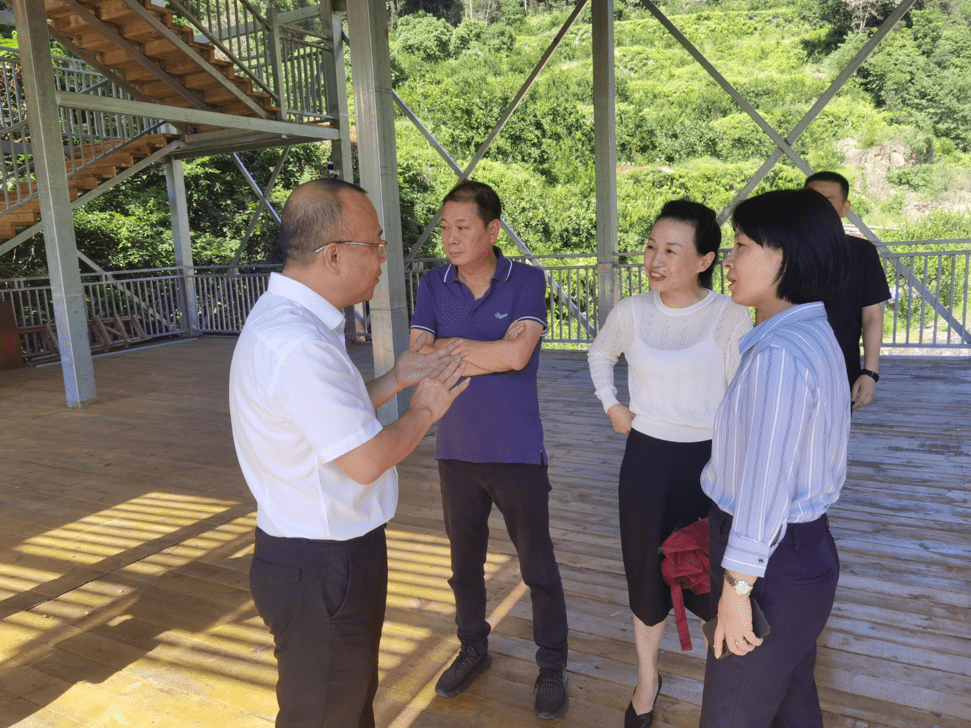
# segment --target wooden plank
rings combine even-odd
[[[272,643],[247,594],[255,509],[235,461],[224,390],[234,339],[210,338],[96,360],[100,404],[80,411],[63,408],[63,386],[56,368],[11,371],[0,378],[0,416],[6,424],[0,458],[0,724],[20,727],[133,724],[178,728],[193,724],[270,726],[274,712]],[[834,612],[821,639],[817,674],[826,728],[955,728],[968,725],[971,712],[971,507],[968,500],[971,447],[960,435],[971,429],[971,371],[967,360],[886,358],[876,403],[854,416],[848,482],[831,514],[843,569]],[[500,514],[494,511],[487,575],[494,665],[461,696],[448,700],[435,696],[431,686],[456,653],[447,541],[443,532],[434,439],[429,435],[399,469],[400,502],[388,532],[391,572],[377,711],[379,727],[546,726],[532,714],[532,685],[536,675],[529,600]],[[624,445],[593,397],[583,352],[542,352],[541,403],[551,464],[551,520],[571,624],[570,709],[558,726],[619,725],[637,674],[617,525],[616,481]],[[665,680],[654,725],[696,727],[705,673],[701,651],[681,652],[672,626],[664,633],[659,661]],[[372,367],[365,347],[350,345],[362,371]],[[700,645],[697,620],[691,619],[692,638]]]

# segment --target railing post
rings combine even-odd
[[[614,38],[613,0],[592,0],[592,19],[595,159],[596,198],[596,219],[598,270],[598,326],[603,326],[608,315],[619,299],[615,261],[617,256],[618,232],[616,157]]]
[[[280,33],[280,26],[277,8],[271,5],[267,8],[268,35],[267,44],[270,54],[274,87],[279,99],[280,113],[279,119],[285,120],[289,112],[287,100],[283,67],[282,48]]]
[[[181,160],[167,157],[164,164],[173,238],[175,265],[179,273],[179,299],[177,303],[180,315],[180,330],[184,335],[193,336],[199,332],[198,304],[192,271],[193,261],[183,170]]]
[[[79,270],[77,246],[71,210],[63,142],[61,135],[52,60],[44,4],[26,0],[14,0],[14,7],[26,94],[27,114],[31,134],[32,156],[38,182],[41,215],[44,222],[44,236],[62,370],[68,407],[80,407],[97,402],[93,365],[88,334],[86,303]]]
[[[348,87],[345,74],[343,33],[342,28],[342,14],[333,12],[327,3],[323,3],[319,6],[322,26],[325,30],[330,28],[333,52],[324,55],[324,89],[328,114],[333,115],[337,120],[340,138],[332,142],[332,151],[331,158],[334,164],[336,176],[346,181],[353,182],[352,154],[347,93]]]

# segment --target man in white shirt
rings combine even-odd
[[[267,292],[255,303],[235,348],[230,375],[230,408],[234,439],[241,469],[258,505],[256,543],[249,579],[257,610],[274,637],[278,671],[277,695],[279,706],[276,728],[374,727],[373,700],[377,688],[379,645],[386,604],[388,571],[385,524],[394,514],[397,502],[396,464],[405,458],[469,383],[458,379],[465,367],[456,346],[423,357],[415,348],[404,353],[389,372],[366,384],[344,349],[342,308],[370,299],[380,276],[386,246],[376,212],[361,188],[338,180],[315,180],[293,190],[282,214],[280,241],[286,264],[281,274],[272,274]],[[418,384],[409,409],[395,422],[382,428],[375,410],[406,387]]]

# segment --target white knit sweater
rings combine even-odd
[[[697,442],[710,439],[716,410],[739,364],[739,339],[753,327],[748,309],[733,303],[729,297],[710,290],[703,300],[686,308],[668,308],[655,291],[623,299],[613,310],[588,352],[588,361],[596,395],[606,410],[618,403],[613,368],[622,352],[627,359],[630,408],[634,414],[633,428],[655,438],[676,442]]]

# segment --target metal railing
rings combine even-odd
[[[89,318],[133,317],[147,339],[199,333],[238,334],[258,297],[266,291],[270,272],[280,266],[259,265],[255,266],[214,266],[82,274],[82,280]],[[914,245],[893,245],[894,251],[882,257],[893,299],[886,305],[884,345],[902,349],[971,349],[969,299],[971,249],[913,250]],[[548,295],[549,343],[588,345],[596,335],[598,314],[597,265],[593,255],[536,256],[534,264],[541,263],[549,280],[558,284],[570,300]],[[54,322],[50,284],[46,277],[0,280],[0,298],[13,302],[18,327],[35,327]],[[622,296],[636,295],[646,290],[639,253],[621,254],[617,268]],[[410,261],[405,273],[409,315],[413,312],[420,278],[425,272],[444,263],[444,259],[423,258]],[[22,335],[25,354],[29,359],[50,353],[40,332]],[[367,305],[356,310],[353,336],[370,335]],[[197,326],[192,327],[186,294],[194,290]],[[715,290],[724,290],[724,274],[718,266],[714,284]],[[940,303],[936,308],[921,294],[915,280]],[[950,313],[952,324],[941,314],[940,306]],[[955,328],[955,324],[964,329],[965,339]],[[509,256],[525,263],[523,256]]]
[[[200,332],[226,334],[239,332],[248,314],[259,297],[266,291],[270,273],[279,270],[280,266],[267,265],[238,267],[216,266],[190,268],[198,305],[198,323]]]
[[[891,299],[885,311],[885,337],[888,345],[904,348],[946,347],[951,348],[971,347],[971,321],[969,317],[969,262],[971,250],[936,251],[896,251],[881,257],[891,290]],[[950,324],[922,293],[920,287],[931,293],[963,329],[963,334]],[[921,286],[914,284],[915,279]]]
[[[214,46],[217,57],[232,62],[234,66],[253,82],[255,89],[270,94],[278,105],[280,98],[274,87],[272,76],[272,43],[270,39],[270,25],[266,18],[251,4],[245,0],[166,0],[168,5],[180,16],[176,21],[185,21],[198,30]]]
[[[275,23],[276,14],[271,10],[266,17],[247,0],[166,0],[172,9],[197,30],[214,48],[217,56],[232,63],[244,75],[252,81],[256,90],[269,94],[275,105],[280,107],[286,120],[298,122],[317,122],[332,119],[326,108],[327,57],[333,54],[333,42],[329,35],[315,31],[316,20],[305,20],[299,25]]]
[[[81,276],[88,320],[100,319],[109,320],[116,318],[129,321],[131,325],[130,333],[138,332],[140,339],[151,339],[181,334],[185,328],[180,302],[185,298],[184,276],[177,268],[101,273],[88,273]],[[48,332],[54,332],[54,309],[52,292],[49,279],[45,277],[0,280],[0,298],[13,304],[15,320],[18,327],[30,330],[20,335],[25,357],[29,360],[55,354]]]

